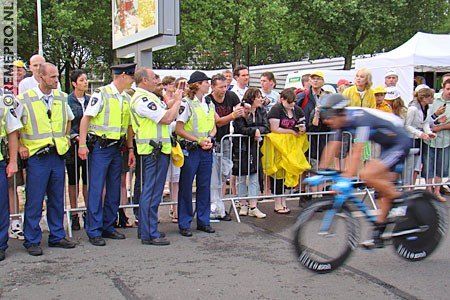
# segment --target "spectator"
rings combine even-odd
[[[427,112],[430,104],[432,104],[434,100],[434,90],[426,87],[417,90],[416,95],[409,105],[405,122],[405,128],[409,136],[413,139],[413,143],[412,147],[419,150],[423,153],[426,153],[428,146],[421,141],[427,141],[436,138],[436,134],[432,132],[427,116]],[[420,152],[410,157],[405,165],[405,173],[406,175],[402,182],[406,185],[414,185],[421,168]],[[440,110],[436,113],[441,114],[445,111],[441,107]]]
[[[20,60],[17,60],[12,63],[12,78],[13,80],[6,83],[5,84],[5,90],[11,91],[16,97],[19,93],[19,86],[20,82],[24,79],[26,75],[26,71],[24,62]]]
[[[386,97],[387,103],[392,106],[390,100],[392,100],[398,97],[398,91],[396,86],[398,81],[398,75],[395,70],[389,70],[385,75],[385,81]]]
[[[427,183],[431,184],[434,177],[434,184],[440,184],[443,177],[448,177],[450,147],[450,109],[446,109],[447,104],[450,103],[450,79],[448,79],[442,83],[442,93],[440,97],[434,100],[434,102],[427,113],[437,120],[431,126],[431,130],[437,134],[437,138],[425,141],[429,146],[428,152],[424,154],[423,169],[424,176],[427,180]],[[447,201],[441,194],[439,185],[436,185],[433,187],[435,196],[441,201]],[[439,112],[444,110],[443,117],[436,118],[436,116],[440,116]]]
[[[179,115],[177,119],[176,132],[180,139],[180,143],[186,153],[183,167],[181,168],[178,204],[179,229],[182,236],[188,237],[192,236],[191,223],[193,218],[192,197],[192,189],[194,177],[196,177],[196,196],[197,230],[209,233],[214,233],[215,231],[210,225],[210,193],[212,162],[212,153],[211,148],[213,147],[212,138],[216,135],[216,130],[214,118],[215,114],[214,105],[205,99],[210,87],[209,78],[202,72],[196,71],[192,73],[188,82],[189,86],[185,100],[180,108]]]
[[[233,87],[232,83],[233,79],[233,72],[227,69],[223,71],[222,74],[223,75],[226,77],[227,89],[227,90],[231,90]]]
[[[369,69],[362,68],[362,69],[357,70],[355,81],[354,85],[344,90],[343,95],[348,98],[350,102],[349,106],[356,106],[361,107],[376,108],[376,103],[375,98],[372,87],[372,75]]]
[[[86,207],[87,199],[87,174],[86,161],[82,160],[78,158],[79,126],[85,110],[89,102],[90,98],[86,93],[88,89],[88,80],[85,71],[81,70],[73,70],[70,75],[71,83],[74,89],[72,93],[68,97],[67,101],[69,106],[74,114],[74,118],[71,122],[71,129],[70,133],[71,141],[71,146],[68,151],[65,160],[68,178],[68,191],[71,208],[77,208],[78,202],[79,183],[81,178],[83,183],[82,192],[85,205]],[[80,230],[81,226],[80,225],[78,212],[71,213],[72,230]],[[83,218],[85,222],[85,213],[83,213]]]
[[[403,100],[400,95],[398,97],[392,100],[391,109],[392,107],[392,112],[399,117],[404,121],[405,121],[407,112],[407,108],[405,105]]]
[[[275,89],[277,83],[274,74],[271,72],[265,72],[261,74],[260,79],[261,87],[261,91],[264,102],[264,106],[267,112],[270,111],[271,107],[278,102],[279,97],[279,93],[274,90],[274,87]]]
[[[211,86],[213,92],[206,97],[207,101],[212,101],[215,107],[215,120],[217,129],[217,133],[215,137],[216,145],[215,154],[222,153],[221,159],[217,156],[213,156],[212,178],[211,195],[211,215],[218,219],[230,222],[231,218],[225,210],[225,206],[222,199],[225,193],[225,180],[222,186],[218,185],[220,181],[220,162],[223,168],[226,165],[231,165],[231,144],[229,138],[222,140],[224,136],[230,134],[230,124],[233,120],[242,116],[245,114],[244,107],[241,106],[239,98],[235,93],[226,90],[227,81],[226,77],[221,74],[217,74],[212,77]],[[222,172],[228,174],[231,170],[222,170]]]
[[[378,86],[373,89],[373,91],[375,96],[376,104],[376,109],[377,109],[381,111],[392,113],[392,110],[390,106],[386,102],[384,99],[386,94],[386,90],[385,89],[383,86]]]
[[[302,108],[306,119],[304,124],[309,124],[309,118],[311,114],[314,110],[320,97],[324,90],[322,88],[324,84],[324,77],[323,72],[319,71],[312,72],[309,77],[310,79],[310,87],[302,92],[298,93],[296,97],[296,105]]]
[[[236,94],[241,101],[243,97],[243,96],[248,88],[249,78],[249,70],[247,66],[243,65],[239,65],[234,69],[233,74],[234,78],[236,81],[236,83],[231,90],[232,92],[236,93]]]
[[[48,240],[48,247],[74,248],[76,243],[65,238],[64,223],[64,189],[65,169],[63,155],[68,151],[69,145],[70,121],[75,118],[67,102],[67,94],[57,91],[58,72],[56,67],[49,63],[43,63],[39,68],[39,86],[31,89],[18,96],[21,107],[20,115],[24,126],[20,131],[20,143],[19,152],[22,159],[28,159],[27,166],[27,181],[25,210],[25,221],[24,232],[25,240],[24,245],[30,255],[37,256],[44,254],[40,245],[42,237],[42,231],[39,225],[42,214],[44,196],[47,194],[47,216],[50,232]]]
[[[260,189],[258,176],[261,169],[261,161],[260,148],[263,134],[269,133],[269,124],[266,111],[263,107],[263,100],[261,91],[255,88],[249,88],[244,95],[243,100],[252,106],[244,116],[237,118],[234,122],[235,133],[246,135],[240,142],[233,143],[233,175],[237,176],[237,189],[239,197],[253,197],[248,200],[250,206],[247,206],[247,200],[241,200],[239,216],[247,215],[259,218],[265,218],[266,214],[262,213],[257,207],[257,198]],[[247,176],[248,178],[248,190],[247,187]]]
[[[306,132],[305,117],[303,110],[295,104],[295,92],[291,89],[284,89],[280,95],[280,102],[273,106],[268,115],[270,126],[270,131],[274,133],[286,134],[290,134],[297,136]],[[290,213],[290,209],[287,206],[286,201],[286,197],[278,196],[274,197],[275,204],[274,209],[277,214],[286,214]],[[276,195],[280,195],[284,194],[284,180],[276,177],[276,174],[274,179],[272,176],[270,181],[272,194]],[[317,72],[312,74],[319,78]]]
[[[338,93],[342,94],[345,89],[349,87],[350,83],[350,81],[346,79],[340,79],[339,81],[338,79],[337,85]]]

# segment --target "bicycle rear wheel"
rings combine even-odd
[[[392,233],[397,233],[406,230],[418,228],[421,226],[427,227],[426,231],[417,233],[395,237],[393,239],[393,244],[398,255],[407,260],[412,261],[417,261],[422,260],[432,254],[439,244],[442,239],[445,235],[448,227],[448,210],[445,204],[437,200],[434,195],[426,191],[414,191],[409,194],[404,203],[407,207],[405,218],[397,222]]]
[[[359,229],[359,224],[351,215],[351,211],[345,206],[335,215],[330,230],[325,234],[320,232],[320,226],[327,210],[332,209],[333,199],[325,199],[320,201],[314,202],[307,206],[298,217],[294,231],[294,245],[298,261],[305,267],[311,271],[318,273],[327,273],[334,270],[343,264],[357,245]]]

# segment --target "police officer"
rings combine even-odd
[[[178,90],[175,94],[175,101],[170,102],[167,110],[165,102],[152,93],[157,86],[157,82],[154,72],[148,68],[139,68],[135,74],[135,79],[137,86],[136,91],[132,98],[131,103],[132,122],[137,146],[137,153],[141,156],[144,175],[144,184],[139,205],[139,233],[142,244],[155,245],[169,245],[170,243],[158,229],[158,208],[162,198],[166,177],[170,159],[171,147],[169,124],[176,119],[180,106],[182,94],[182,90]]]
[[[18,131],[22,126],[13,107],[14,101],[13,95],[4,95],[4,91],[0,87],[0,142],[7,138],[8,144],[9,162],[7,163],[4,155],[8,154],[0,152],[0,261],[5,260],[5,251],[7,247],[9,224],[9,203],[7,177],[11,177],[18,171],[17,163],[18,143]]]
[[[27,168],[27,179],[24,232],[25,241],[24,245],[30,255],[37,256],[43,253],[40,244],[42,237],[42,233],[39,223],[41,219],[44,195],[47,195],[47,218],[50,231],[48,242],[48,247],[74,248],[76,243],[65,238],[64,223],[64,208],[65,166],[63,156],[69,149],[69,143],[70,122],[74,117],[67,103],[67,94],[57,90],[58,82],[58,70],[52,63],[45,63],[40,66],[38,73],[39,79],[39,85],[18,96],[20,104],[17,109],[24,125],[20,132],[20,140],[19,153],[22,159],[28,159]]]
[[[213,102],[205,100],[205,96],[209,91],[210,85],[209,80],[212,79],[208,77],[202,72],[196,71],[192,73],[188,82],[189,88],[180,108],[176,126],[176,133],[180,139],[180,144],[184,150],[185,156],[184,164],[181,170],[179,186],[178,207],[179,226],[180,234],[187,237],[192,236],[191,227],[191,223],[193,218],[192,197],[192,187],[194,178],[196,175],[196,197],[197,229],[209,233],[214,233],[215,231],[210,225],[210,189],[212,166],[212,141],[216,133],[215,120],[215,111]]]
[[[121,174],[122,167],[121,162],[121,149],[126,135],[129,154],[128,162],[131,168],[134,164],[135,160],[132,143],[132,128],[130,124],[129,95],[123,91],[130,88],[134,80],[135,64],[124,64],[111,67],[114,74],[113,82],[108,85],[99,88],[94,92],[86,109],[80,124],[80,137],[78,154],[81,159],[86,160],[89,153],[88,168],[89,176],[86,232],[89,238],[90,243],[96,246],[102,246],[106,244],[103,238],[120,239],[125,239],[125,235],[115,230],[114,226],[120,202]],[[106,194],[103,201],[102,190],[106,185]],[[90,140],[86,143],[88,132]]]

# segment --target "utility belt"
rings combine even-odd
[[[107,148],[109,148],[114,146],[118,148],[119,149],[121,149],[125,142],[125,137],[122,137],[118,140],[112,139],[108,139],[105,135],[99,136],[92,134],[88,134],[87,137],[86,143],[89,150],[90,152],[98,142],[100,149]]]
[[[200,148],[198,143],[186,140],[180,140],[179,143],[180,143],[180,147],[184,150],[189,151],[187,152]]]
[[[34,155],[40,159],[45,157],[51,154],[52,153],[57,153],[56,148],[56,147],[52,145],[48,145],[43,148],[39,149]]]
[[[5,139],[6,138],[2,138],[0,142],[0,150],[3,157],[4,161],[8,163],[9,161],[9,152],[7,143]]]

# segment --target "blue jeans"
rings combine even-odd
[[[144,177],[148,180],[144,180],[144,184],[139,205],[139,224],[140,236],[142,240],[151,240],[159,238],[160,234],[158,230],[158,210],[162,197],[169,164],[169,155],[161,153],[159,156],[158,160],[153,159],[151,155],[142,155],[143,163]]]
[[[100,148],[97,142],[89,156],[89,175],[88,198],[86,222],[86,232],[89,238],[101,236],[103,232],[108,233],[115,231],[114,226],[120,202],[121,176],[122,166],[121,151],[115,146],[107,148]],[[103,189],[106,184],[106,193],[103,202]]]
[[[0,163],[0,249],[5,250],[7,247],[8,238],[9,222],[9,203],[8,186],[6,174],[6,163],[3,159]]]
[[[192,189],[194,177],[196,176],[196,201],[197,223],[198,226],[205,226],[210,224],[210,189],[212,166],[212,153],[200,149],[196,149],[189,152],[189,156],[185,156],[184,164],[181,170],[179,186],[178,205],[178,209],[179,229],[185,229],[190,228],[194,213],[192,203]]]
[[[63,159],[56,152],[52,152],[47,155],[40,158],[35,155],[31,156],[28,160],[27,169],[27,174],[25,211],[24,234],[25,240],[24,245],[27,249],[33,245],[39,245],[42,238],[42,232],[39,224],[41,219],[44,197],[47,193],[47,221],[50,232],[48,242],[53,243],[57,242],[65,237],[64,224],[64,199],[65,177],[65,164]]]

